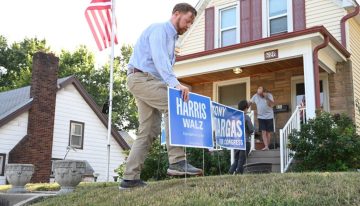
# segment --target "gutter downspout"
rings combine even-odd
[[[319,50],[320,50],[328,46],[329,42],[329,37],[328,35],[324,35],[324,42],[321,44],[315,47],[313,53],[313,63],[314,73],[315,91],[315,101],[316,109],[320,109],[321,108],[320,99],[320,90],[319,71],[319,63],[318,54]]]
[[[354,17],[359,14],[360,10],[359,5],[356,1],[354,1],[356,5],[354,12],[348,14],[343,17],[340,22],[341,28],[341,43],[346,49],[346,35],[345,24],[347,20],[353,17]]]

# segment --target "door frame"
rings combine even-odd
[[[250,100],[250,77],[245,77],[241,78],[233,79],[229,80],[219,81],[213,82],[213,101],[214,101],[218,102],[219,94],[218,96],[219,88],[219,87],[224,86],[233,85],[237,84],[246,83],[246,99],[249,100]]]
[[[319,81],[322,81],[323,83],[324,101],[324,107],[323,109],[328,112],[330,111],[329,96],[329,88],[328,77],[328,73],[320,73],[319,76]],[[291,107],[292,111],[294,111],[296,106],[295,104],[296,102],[295,98],[296,90],[296,84],[300,83],[304,83],[304,77],[303,75],[301,76],[295,76],[291,77]]]

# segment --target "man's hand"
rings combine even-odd
[[[183,100],[183,101],[187,102],[189,99],[189,88],[180,84],[179,84],[175,87],[178,89],[180,89],[182,94],[181,95],[181,96]]]

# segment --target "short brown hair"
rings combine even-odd
[[[187,3],[179,3],[174,6],[172,14],[173,14],[177,11],[182,13],[186,13],[191,12],[194,16],[195,18],[197,14],[197,13],[196,9],[194,7]]]

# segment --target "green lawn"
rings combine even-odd
[[[113,184],[82,184],[74,193],[64,196],[50,198],[34,205],[94,205],[98,206],[103,205],[167,205],[205,205],[207,206],[214,205],[304,205],[308,206],[315,205],[360,205],[360,173],[290,173],[286,174],[274,174],[231,176],[217,176],[201,178],[194,178],[188,179],[186,186],[183,179],[176,179],[165,181],[149,183],[149,187],[133,190],[119,191],[117,185]]]

